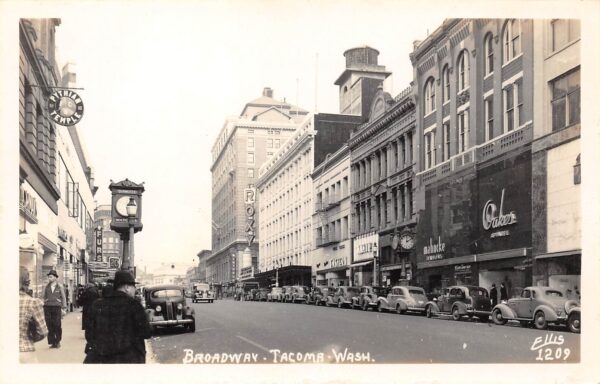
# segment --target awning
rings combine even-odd
[[[44,250],[52,252],[57,253],[57,246],[49,239],[41,233],[38,232],[38,243],[43,246]]]
[[[344,265],[344,266],[335,267],[326,269],[318,270],[315,272],[318,274],[324,274],[330,272],[334,272],[346,270],[348,267],[348,265]]]
[[[572,250],[570,251],[559,252],[544,254],[535,256],[535,259],[540,259],[553,258],[560,257],[577,255],[581,255],[581,250]]]
[[[361,267],[366,265],[374,263],[373,262],[373,260],[368,260],[370,261],[361,262],[353,264],[350,265],[351,268]]]

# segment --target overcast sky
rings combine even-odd
[[[405,10],[406,3],[355,4],[351,7],[339,1],[327,5],[305,2],[273,3],[219,2],[196,2],[173,6],[126,3],[116,8],[95,6],[91,12],[60,15],[62,22],[56,32],[59,66],[71,60],[76,63],[78,86],[85,88],[80,94],[85,102],[85,114],[79,126],[99,188],[96,198],[98,204],[110,203],[109,180],[119,181],[125,178],[145,184],[143,220],[144,230],[136,236],[136,261],[151,268],[161,262],[192,266],[198,251],[211,248],[211,176],[210,171],[212,145],[227,116],[239,114],[245,103],[259,97],[265,86],[274,88],[274,96],[313,111],[338,113],[337,87],[333,83],[345,68],[343,53],[346,49],[366,44],[380,50],[379,63],[394,73],[385,83],[385,90],[395,95],[408,86],[413,76],[409,57],[414,39],[423,39],[444,20]]]

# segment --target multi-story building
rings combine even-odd
[[[416,107],[417,191],[415,203],[419,221],[417,235],[417,283],[430,290],[457,283],[476,284],[488,288],[494,283],[504,282],[510,292],[531,283],[532,206],[531,189],[531,142],[533,137],[534,47],[532,20],[504,19],[449,19],[423,41],[415,43],[411,58],[413,66]]]
[[[206,257],[206,276],[210,283],[232,285],[239,277],[241,269],[256,269],[259,237],[257,225],[258,219],[257,209],[253,209],[250,216],[247,206],[257,206],[257,201],[252,202],[247,199],[246,192],[253,194],[260,166],[271,157],[296,130],[300,122],[306,118],[308,112],[297,107],[273,98],[273,91],[269,88],[264,88],[262,97],[247,103],[239,116],[227,119],[212,148],[213,162],[211,167],[212,179],[212,218],[213,222],[212,243],[212,253]]]
[[[97,281],[101,282],[113,277],[115,272],[121,266],[123,251],[123,242],[120,234],[112,230],[110,226],[112,220],[111,205],[99,205],[94,212],[94,232],[93,234],[95,241],[91,259],[89,265],[91,274]]]
[[[211,255],[212,251],[210,250],[202,250],[197,254],[198,260],[199,258],[198,265],[198,278],[200,282],[207,282],[210,280],[207,276],[206,269],[206,259]]]
[[[415,105],[411,86],[393,98],[386,92],[380,89],[372,103],[368,122],[362,125],[352,136],[349,141],[351,156],[352,176],[353,234],[354,242],[352,272],[353,278],[359,285],[395,285],[409,281],[414,275],[414,264],[413,239],[415,235],[415,217],[413,209],[414,165]]]
[[[580,90],[581,55],[580,50],[580,20],[555,19],[555,20],[534,20],[534,38],[536,42],[534,49],[534,122],[532,152],[532,205],[532,217],[533,285],[548,285],[577,293],[580,287],[581,263],[581,195]]]

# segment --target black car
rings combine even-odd
[[[188,332],[195,332],[195,310],[187,305],[184,293],[184,288],[174,285],[157,285],[146,287],[144,294],[147,317],[151,327],[154,331],[157,327],[170,327],[183,326]]]

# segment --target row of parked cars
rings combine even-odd
[[[363,310],[392,311],[400,314],[409,313],[418,313],[428,317],[444,315],[450,315],[455,321],[466,317],[471,318],[475,317],[484,322],[488,321],[490,317],[495,324],[502,325],[509,321],[517,321],[526,328],[532,324],[538,329],[546,329],[549,324],[566,325],[571,332],[580,333],[581,327],[581,311],[579,301],[568,298],[563,291],[551,287],[535,286],[523,288],[520,296],[501,302],[493,307],[487,289],[478,286],[458,285],[442,289],[441,295],[429,299],[423,288],[411,286],[396,286],[389,288],[365,286],[359,287],[342,286],[338,287],[323,287],[289,286],[253,289],[246,293],[245,301],[257,301],[297,303],[354,308]]]

